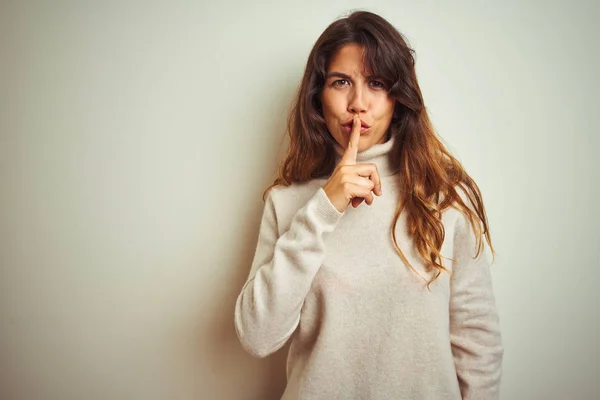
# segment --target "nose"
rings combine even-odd
[[[359,85],[355,85],[349,92],[348,105],[348,112],[355,114],[359,114],[366,111],[368,100],[366,97],[367,95],[366,91]]]

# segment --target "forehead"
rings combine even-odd
[[[367,75],[364,63],[364,48],[358,44],[351,43],[343,46],[334,56],[331,60],[328,70],[328,72],[334,71],[341,72],[351,75]]]

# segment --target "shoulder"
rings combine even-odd
[[[468,215],[467,211],[462,209],[456,200],[442,212],[442,218],[445,230],[445,239],[455,247],[461,247],[472,249],[478,249],[481,241],[485,242],[483,234],[484,230],[484,225],[478,215],[477,208],[478,196],[470,188],[465,185],[456,184],[454,188],[458,196],[472,215]]]
[[[464,211],[460,208],[456,200],[455,199],[445,210],[444,208],[443,214],[446,223],[464,223],[465,218],[468,222],[468,217],[466,216]],[[475,207],[471,199],[469,194],[465,188],[459,184],[452,186],[460,199],[470,210],[475,211]],[[445,200],[445,195],[441,193],[440,198],[440,204]]]
[[[278,220],[283,221],[290,219],[297,213],[299,209],[305,205],[327,181],[320,179],[314,179],[309,181],[297,183],[293,183],[288,186],[279,185],[271,188],[267,193],[265,200],[265,207],[269,207],[276,216]]]
[[[462,251],[467,253],[474,257],[482,251],[485,257],[489,260],[492,253],[490,246],[486,239],[485,234],[486,226],[479,216],[480,212],[483,213],[485,219],[485,209],[483,205],[483,200],[480,193],[475,193],[473,189],[460,185],[456,185],[455,189],[458,195],[468,209],[472,214],[470,218],[465,210],[460,210],[457,204],[452,204],[452,209],[453,240],[456,251]]]
[[[309,200],[316,192],[319,189],[324,185],[325,180],[318,179],[314,179],[306,182],[293,183],[288,186],[280,185],[272,187],[267,194],[266,199],[270,199],[272,203],[276,205],[276,206],[299,202],[304,202]]]

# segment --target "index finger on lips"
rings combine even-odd
[[[353,118],[353,124],[349,139],[349,142],[343,158],[344,163],[349,164],[356,164],[356,160],[358,151],[358,145],[360,137],[361,122],[357,115]]]

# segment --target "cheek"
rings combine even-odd
[[[330,91],[326,91],[322,97],[322,104],[324,112],[330,115],[336,115],[340,113],[340,110],[344,110],[344,98],[339,94]]]
[[[377,119],[384,121],[392,120],[391,119],[393,115],[394,107],[394,102],[386,98],[387,99],[381,99],[381,101],[377,103],[376,109],[377,111]]]

